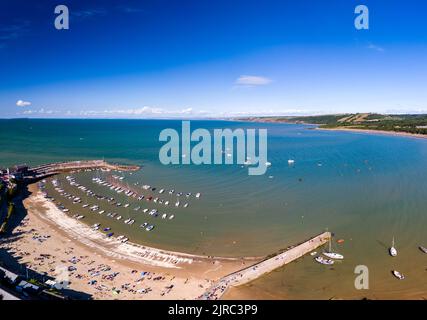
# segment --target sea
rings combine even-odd
[[[427,256],[418,249],[419,245],[427,246],[427,139],[390,135],[322,130],[310,125],[208,120],[191,121],[191,129],[268,129],[268,161],[272,163],[265,175],[249,176],[247,166],[239,164],[223,165],[163,165],[159,159],[159,150],[165,143],[158,140],[162,129],[171,128],[180,131],[182,122],[178,120],[145,120],[15,119],[0,121],[0,168],[21,164],[35,165],[60,161],[103,159],[110,162],[139,165],[142,169],[134,173],[85,172],[72,175],[78,183],[86,186],[98,194],[114,197],[123,204],[120,208],[87,196],[68,183],[64,176],[56,177],[65,191],[81,196],[84,202],[100,205],[100,209],[124,216],[121,221],[87,210],[56,193],[51,183],[47,182],[47,191],[74,212],[86,216],[81,221],[89,224],[98,223],[116,233],[126,235],[131,241],[160,248],[195,254],[234,257],[254,256],[262,257],[303,241],[326,230],[333,232],[332,249],[344,255],[344,259],[329,267],[316,263],[310,254],[247,285],[231,290],[225,298],[241,297],[261,299],[418,299],[427,298]],[[148,196],[158,197],[163,203],[133,199],[92,182],[94,177],[117,182]],[[387,253],[394,237],[398,257],[392,257]],[[157,209],[161,215],[154,217],[142,212],[142,208]],[[144,221],[156,227],[150,233],[139,227]],[[390,273],[396,269],[405,275],[405,280],[398,280]],[[360,289],[360,268],[368,271],[363,274],[364,286]],[[135,223],[130,226],[123,223],[124,218],[135,219]],[[175,219],[161,219],[163,212]],[[144,189],[143,185],[150,185],[149,191]],[[200,191],[200,199],[193,196]],[[317,256],[325,249],[319,248]],[[169,199],[170,205],[163,205]]]

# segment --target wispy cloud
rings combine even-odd
[[[49,109],[41,108],[40,109],[34,110],[26,110],[19,114],[26,115],[48,115],[61,114],[61,112],[59,111]]]
[[[99,110],[84,110],[80,111],[60,110],[55,110],[47,108],[33,109],[29,109],[17,114],[32,117],[43,117],[86,118],[105,118],[112,119],[116,118],[151,119],[185,119],[192,118],[196,119],[211,118],[232,118],[256,116],[285,116],[308,115],[317,114],[318,112],[306,109],[285,109],[275,110],[261,109],[253,111],[226,111],[222,112],[198,110],[192,108],[174,109],[176,110],[145,106],[140,108],[118,108]]]
[[[97,9],[93,9],[75,10],[77,11],[70,10],[70,12],[71,16],[72,16],[83,19],[98,16],[104,16],[107,14],[107,10],[102,8],[95,8]]]
[[[21,21],[16,23],[8,25],[0,26],[0,49],[3,48],[7,47],[7,42],[13,40],[18,39],[26,35],[29,31],[30,26],[30,22],[28,21]]]
[[[67,117],[90,118],[180,118],[195,117],[193,118],[205,117],[209,115],[207,111],[197,110],[197,111],[192,108],[188,108],[173,110],[156,107],[145,106],[140,108],[118,108],[99,110],[87,110],[87,109],[79,111],[63,110],[56,110],[47,108],[33,109],[28,109],[22,112],[18,112],[17,115],[34,116],[46,116]]]
[[[22,100],[18,100],[16,103],[16,106],[21,107],[26,107],[31,105],[31,102]]]
[[[121,5],[117,7],[119,10],[125,13],[137,13],[144,12],[144,10],[140,8],[123,5]]]
[[[384,48],[374,44],[370,43],[367,47],[368,49],[373,50],[379,52],[384,52],[385,50]]]
[[[171,117],[194,116],[201,116],[207,113],[203,111],[196,111],[191,108],[187,108],[179,110],[169,110],[157,107],[144,106],[140,108],[112,109],[98,110],[88,110],[82,111],[78,114],[81,116],[98,117],[96,116],[105,117],[141,117]]]
[[[241,75],[240,77],[236,79],[235,84],[235,85],[240,86],[261,86],[269,84],[273,81],[272,80],[266,77],[261,76],[249,75]]]
[[[101,17],[105,16],[110,13],[107,9],[100,7],[96,8],[85,9],[75,10],[70,10],[70,14],[75,17],[78,18],[83,19],[97,17],[101,16]],[[136,7],[125,5],[119,5],[119,6],[111,8],[112,13],[120,13],[130,14],[143,12],[145,11],[141,9]]]

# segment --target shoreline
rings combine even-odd
[[[324,128],[316,127],[315,130],[332,131],[352,132],[359,133],[360,133],[383,135],[412,138],[423,139],[427,139],[427,135],[419,134],[404,132],[389,131],[381,130],[367,129],[347,128],[343,127],[331,128]]]
[[[336,131],[351,132],[372,134],[383,135],[397,136],[414,138],[423,139],[427,139],[427,135],[405,132],[380,130],[370,129],[363,129],[346,127],[326,128],[320,128],[321,124],[303,122],[299,123],[292,122],[267,120],[257,119],[250,119],[252,120],[244,119],[237,119],[233,121],[239,122],[256,123],[278,124],[299,125],[316,126],[315,128],[311,128],[310,130],[315,129],[313,130]]]
[[[44,273],[55,279],[57,267],[62,265],[68,268],[71,282],[69,289],[88,294],[94,299],[198,299],[215,281],[228,274],[260,260],[252,258],[227,258],[207,257],[157,249],[136,244],[118,242],[92,229],[87,225],[68,216],[60,210],[52,203],[45,199],[35,184],[29,186],[31,195],[23,201],[27,214],[9,237],[0,240],[1,260],[8,255],[13,257],[20,264],[39,273]],[[142,277],[141,272],[149,273]]]

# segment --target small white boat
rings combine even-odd
[[[394,237],[393,236],[392,245],[390,249],[389,247],[389,253],[392,257],[396,257],[397,255],[397,249],[395,247]]]
[[[328,258],[340,260],[344,259],[344,256],[340,254],[332,252],[323,252],[323,255],[327,256]]]
[[[121,220],[122,218],[123,217],[119,215],[116,219],[117,220]]]
[[[330,259],[326,259],[321,256],[318,256],[314,258],[316,262],[317,262],[324,265],[333,265],[334,263],[334,261]]]
[[[177,207],[181,204],[180,203],[178,200],[175,204],[176,208]]]
[[[169,220],[172,220],[174,217],[173,213],[170,217],[169,215]]]
[[[189,206],[189,203],[185,203],[183,207],[186,208]]]
[[[105,213],[105,210],[101,210],[100,212],[99,210],[99,214],[101,214]]]
[[[331,245],[331,238],[329,238],[329,246],[328,251],[323,252],[323,256],[324,255],[329,258],[334,259],[340,260],[344,259],[344,256],[338,253],[332,252]]]
[[[143,213],[146,213],[150,210],[146,208],[146,209],[143,210]]]
[[[123,223],[127,224],[132,220],[129,218],[123,221],[125,222]]]
[[[163,192],[166,190],[162,189],[160,191],[159,189],[159,194],[165,193]]]
[[[289,159],[288,162],[289,165],[291,165],[295,163],[295,160],[291,159]]]
[[[140,227],[142,228],[146,228],[148,224],[149,223],[145,222],[143,224],[142,223]]]
[[[196,193],[195,197],[198,198],[200,198],[201,194],[202,193]]]
[[[169,201],[165,201],[164,205],[165,203],[165,206],[168,206],[169,205]]]
[[[423,253],[427,254],[427,248],[423,247],[424,246],[419,246],[419,248]]]
[[[272,165],[271,162],[265,162],[265,164],[268,168],[269,167]]]
[[[146,231],[151,231],[154,227],[154,225],[148,225],[150,226],[146,227]]]
[[[166,213],[162,215],[162,219],[166,219],[167,215]]]
[[[405,279],[404,275],[399,272],[395,270],[393,270],[392,273],[394,276],[400,280],[404,280]]]

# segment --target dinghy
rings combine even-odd
[[[321,256],[318,256],[314,258],[316,262],[317,262],[324,265],[330,265],[334,264],[334,261],[330,259],[326,259]]]
[[[395,270],[393,270],[392,273],[396,278],[400,280],[404,280],[405,279],[404,275],[399,272]]]
[[[392,257],[396,257],[397,255],[397,249],[395,247],[394,237],[393,236],[392,245],[390,249],[389,247],[389,253]]]
[[[422,246],[419,247],[419,248],[423,253],[427,254],[427,248],[426,248]]]

